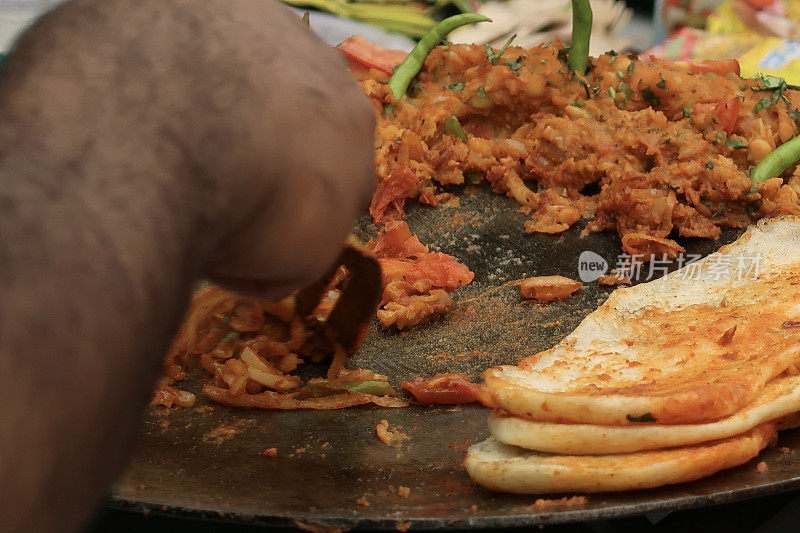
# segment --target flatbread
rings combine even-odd
[[[491,490],[524,494],[539,494],[569,492],[606,492],[641,489],[692,481],[744,463],[753,458],[776,438],[775,425],[767,422],[742,435],[714,442],[665,450],[598,456],[554,455],[526,450],[501,443],[492,438],[470,447],[465,462],[466,469],[474,481]]]
[[[775,420],[800,411],[800,376],[781,376],[769,382],[757,400],[742,410],[729,417],[712,423],[689,425],[662,425],[644,424],[624,426],[603,426],[584,424],[564,424],[532,421],[495,412],[489,417],[488,426],[493,436],[501,443],[544,452],[574,455],[595,455],[625,453],[676,447],[717,440],[741,434],[764,422]]]
[[[646,422],[665,424],[699,424],[727,417],[754,401],[766,383],[800,361],[800,216],[764,220],[751,227],[738,240],[703,259],[652,282],[615,290],[604,304],[584,319],[575,331],[551,349],[526,358],[516,366],[493,367],[484,373],[486,385],[498,408],[531,420],[608,425],[631,425]]]

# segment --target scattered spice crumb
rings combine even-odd
[[[474,504],[470,506],[469,510],[473,513],[478,511],[478,509],[477,505]]]
[[[782,453],[787,454],[791,452],[791,449],[787,447],[782,447],[778,450]]]
[[[263,451],[262,454],[264,457],[273,458],[277,456],[278,452],[277,448],[273,447],[272,448],[268,448]]]
[[[557,507],[564,507],[568,508],[583,507],[587,504],[587,498],[584,496],[575,496],[569,498],[565,497],[557,500],[555,499],[538,499],[531,505],[527,508],[533,510],[548,510]]]
[[[330,443],[327,441],[321,445],[321,449],[324,449],[330,446]]]
[[[367,497],[360,497],[362,498],[357,499],[355,503],[360,506],[366,507],[370,507],[370,504],[366,498]]]
[[[460,444],[455,441],[450,442],[448,445],[453,450],[461,452],[466,452],[469,446],[470,442],[470,438],[465,438],[462,444]]]
[[[214,407],[210,406],[199,406],[201,407],[196,407],[192,410],[196,413],[206,413],[214,411]]]
[[[170,424],[170,421],[168,420],[163,420],[161,421],[160,422],[160,426],[164,429],[165,429],[169,428]]]
[[[764,473],[769,471],[769,468],[766,462],[762,461],[757,464],[757,465],[756,469],[758,473]]]
[[[400,532],[401,533],[405,533],[410,530],[411,524],[407,522],[400,522],[395,526],[396,530]]]
[[[243,429],[253,423],[253,420],[238,420],[237,422],[227,425],[224,424],[203,435],[203,441],[214,443],[218,445],[240,434]]]
[[[604,275],[599,277],[597,281],[599,285],[604,286],[631,285],[632,281],[627,277],[623,275],[619,274],[612,274],[610,275]]]
[[[296,454],[304,453],[306,451],[306,447],[299,447],[295,449],[294,452]]]
[[[409,439],[411,437],[400,431],[400,427],[396,426],[390,429],[387,420],[383,419],[376,426],[376,433],[379,439],[385,444],[393,447],[398,448],[402,445],[402,441]]]
[[[397,491],[399,496],[403,498],[405,498],[409,497],[411,490],[409,487],[404,486],[400,485]]]

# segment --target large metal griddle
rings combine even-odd
[[[199,395],[199,406],[212,405],[212,411],[147,409],[140,441],[109,502],[112,506],[151,512],[272,525],[293,525],[298,521],[336,527],[394,528],[407,522],[413,528],[478,528],[531,525],[611,518],[641,513],[682,509],[752,497],[800,487],[800,430],[782,433],[778,444],[761,454],[770,471],[758,474],[755,461],[696,482],[647,491],[590,495],[586,507],[537,510],[528,508],[538,497],[491,493],[472,483],[462,466],[466,444],[487,438],[486,409],[477,406],[388,408],[364,407],[333,411],[261,411],[228,408],[211,403],[199,393],[200,376],[184,384]],[[411,377],[458,370],[475,377],[489,365],[511,363],[555,344],[612,292],[593,283],[565,301],[548,304],[520,302],[513,280],[533,275],[562,274],[576,279],[579,253],[590,249],[607,259],[613,268],[620,250],[618,236],[608,233],[579,237],[583,224],[561,235],[525,235],[517,203],[475,186],[463,190],[459,207],[440,208],[409,205],[406,219],[422,241],[463,261],[477,274],[473,283],[455,292],[456,309],[440,321],[406,332],[383,331],[373,323],[364,345],[349,363],[387,374],[394,385]],[[412,437],[398,449],[382,444],[375,435],[375,425],[384,418]],[[707,254],[739,235],[731,229],[717,242],[696,239],[682,241],[689,252]],[[213,439],[213,429],[236,424],[242,432],[227,440]],[[377,230],[364,217],[355,229],[365,239]],[[277,447],[278,458],[263,457],[263,449]],[[412,489],[407,499],[396,494],[399,485]],[[370,507],[355,503],[364,496]]]

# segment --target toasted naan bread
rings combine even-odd
[[[501,443],[492,438],[470,447],[465,462],[466,469],[473,480],[491,490],[527,494],[538,494],[568,492],[603,492],[642,489],[691,481],[710,475],[721,470],[742,464],[753,458],[776,438],[775,424],[767,423],[759,426],[742,435],[708,443],[664,450],[597,456],[554,455],[526,450]]]
[[[775,420],[800,411],[800,376],[781,376],[769,382],[755,402],[731,416],[711,423],[687,425],[661,425],[645,424],[626,426],[602,426],[586,424],[564,424],[532,421],[495,412],[489,417],[488,425],[492,434],[499,442],[537,451],[573,455],[595,455],[625,453],[682,446],[717,440],[741,434],[762,423]]]
[[[553,348],[522,360],[517,366],[493,367],[484,373],[487,388],[498,408],[531,420],[607,425],[658,424],[698,424],[730,416],[755,400],[767,382],[800,362],[800,217],[783,217],[759,222],[747,230],[738,240],[701,260],[654,281],[616,290],[601,307],[586,317],[574,331]],[[758,272],[747,271],[756,265]],[[739,276],[734,271],[741,264]]]

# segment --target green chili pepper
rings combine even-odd
[[[393,73],[388,83],[389,88],[391,89],[396,101],[400,100],[406,92],[411,81],[418,73],[422,67],[426,58],[435,47],[442,42],[449,33],[459,27],[479,22],[492,21],[488,17],[472,13],[464,13],[444,19],[434,26],[419,42]]]
[[[451,115],[445,122],[445,130],[449,133],[456,136],[460,139],[466,144],[467,140],[466,134],[461,125],[457,117]]]
[[[588,65],[589,47],[592,25],[592,10],[589,0],[572,0],[573,24],[571,45],[568,58],[568,66],[571,71],[577,71],[584,75]]]
[[[777,177],[800,159],[800,134],[784,143],[769,154],[751,171],[751,180],[756,183],[762,183],[770,178]]]

